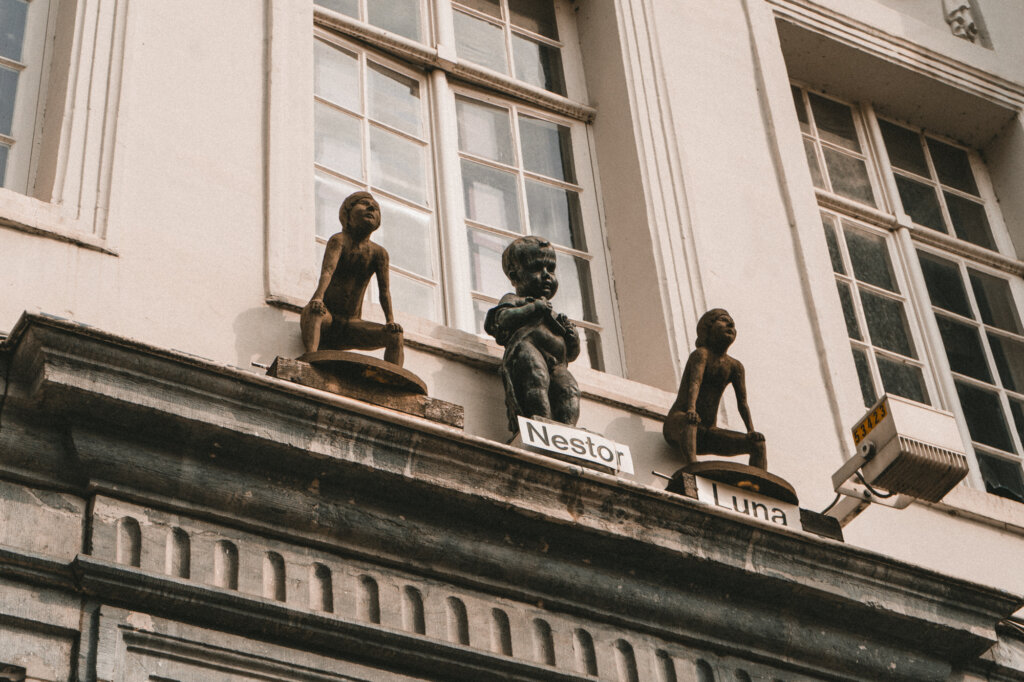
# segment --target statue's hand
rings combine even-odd
[[[384,332],[391,333],[395,334],[403,332],[403,328],[397,323],[393,321],[387,322],[384,326]]]
[[[565,313],[559,313],[555,318],[556,322],[566,329],[566,331],[572,333],[576,333],[576,328],[575,324],[571,321]]]
[[[762,433],[754,431],[747,432],[747,439],[754,442],[762,442],[766,439]]]
[[[692,424],[700,424],[701,420],[698,414],[695,410],[688,410],[685,414],[687,423]]]
[[[312,313],[317,315],[324,316],[328,314],[328,312],[326,307],[322,300],[318,299],[312,299],[307,305],[307,309]]]

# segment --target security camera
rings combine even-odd
[[[964,445],[953,415],[897,396],[884,395],[851,429],[857,453],[831,477],[838,500],[825,513],[836,518],[844,526],[872,502],[903,509],[916,499],[937,503],[967,475],[968,467]]]

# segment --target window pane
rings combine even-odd
[[[473,299],[474,314],[475,320],[475,330],[478,335],[486,335],[484,328],[487,313],[490,308],[494,307],[495,304],[488,301],[484,301],[479,299]]]
[[[28,5],[24,0],[0,0],[0,56],[16,61],[21,61]]]
[[[434,243],[430,214],[381,196],[377,198],[381,207],[381,228],[374,233],[372,238],[388,250],[391,264],[432,279],[434,278],[432,258]]]
[[[510,165],[515,164],[513,148],[510,115],[507,109],[464,98],[458,96],[456,100],[459,140],[459,149],[464,152]]]
[[[995,249],[985,212],[984,206],[979,203],[954,195],[948,192],[944,192],[947,205],[956,235],[960,238],[988,249]]]
[[[317,101],[314,105],[315,123],[315,162],[356,179],[364,179],[362,160],[361,133],[361,124],[358,118],[338,111],[330,106]]]
[[[315,4],[348,16],[359,19],[359,4],[358,0],[315,0]]]
[[[19,72],[4,67],[0,67],[0,134],[11,135]]]
[[[1004,387],[1024,394],[1024,343],[1017,340],[988,333],[988,339],[1000,377]]]
[[[891,164],[895,167],[903,169],[927,178],[930,174],[923,150],[919,134],[913,131],[879,119],[879,124]]]
[[[467,232],[471,264],[471,285],[474,290],[498,299],[514,289],[502,270],[501,259],[502,253],[511,241],[493,234],[468,227]]]
[[[594,330],[582,328],[578,328],[581,341],[581,354],[576,362],[600,371],[604,371],[604,365],[602,347],[600,334]]]
[[[458,4],[471,8],[499,19],[501,18],[501,5],[500,0],[458,0]]]
[[[404,276],[399,273],[390,272],[390,288],[393,307],[397,312],[417,317],[426,318],[436,322],[441,322],[438,301],[437,287]],[[371,289],[376,295],[376,287],[371,285]]]
[[[960,381],[955,381],[960,401],[972,440],[1005,451],[1012,452],[1012,444],[1002,408],[995,393],[972,386]]]
[[[579,195],[576,191],[563,189],[528,179],[526,183],[526,190],[530,229],[531,233],[544,237],[555,243],[585,251],[586,246],[583,234],[581,209]]]
[[[372,0],[367,3],[368,15],[368,22],[371,24],[413,40],[420,40],[420,0]]]
[[[871,235],[848,227],[844,230],[848,251],[856,279],[898,293],[885,241],[882,237]]]
[[[977,328],[972,326],[963,324],[941,315],[936,315],[936,319],[950,365],[952,371],[972,377],[988,383],[993,383],[992,376],[982,348],[979,334]]]
[[[817,156],[814,142],[805,138],[804,140],[805,152],[807,157],[809,168],[811,173],[813,186],[822,189],[826,189]]]
[[[358,61],[356,55],[327,45],[318,39],[314,44],[315,67],[314,72],[314,93],[321,97],[355,112],[361,112],[360,99]]]
[[[859,159],[834,150],[829,148],[823,148],[825,162],[832,185],[833,191],[843,196],[869,204],[874,205],[874,198],[865,162]]]
[[[822,214],[822,220],[833,271],[839,274],[846,274],[842,259],[836,234],[835,218],[826,214]]]
[[[1024,333],[1007,281],[969,269],[969,276],[982,319],[987,324],[1001,329],[1019,334]]]
[[[915,223],[944,233],[948,232],[942,216],[936,193],[934,187],[918,182],[897,174],[895,178],[904,210]]]
[[[562,312],[573,319],[597,322],[593,298],[589,262],[557,251],[556,256],[556,274],[559,284],[557,292],[553,299],[553,306],[556,312]]]
[[[861,151],[850,107],[846,105],[824,98],[812,93],[808,93],[811,107],[818,130],[820,139],[857,151]]]
[[[568,182],[576,182],[570,130],[568,127],[554,123],[520,115],[519,120],[520,135],[523,153],[523,163],[526,170]]]
[[[0,187],[4,186],[6,166],[9,150],[9,146],[5,145],[0,145]]]
[[[316,231],[317,235],[326,239],[342,229],[339,219],[339,211],[344,199],[352,193],[362,188],[340,180],[320,171],[315,171],[315,180]]]
[[[514,34],[512,38],[513,58],[515,66],[515,77],[530,84],[561,95],[566,93],[560,49]]]
[[[850,288],[845,282],[837,281],[837,286],[839,293],[843,310],[846,325],[849,337],[859,341],[863,340],[859,329]]]
[[[918,250],[919,260],[926,283],[929,296],[933,305],[966,317],[973,317],[959,270],[956,264]]]
[[[467,160],[461,162],[466,217],[471,220],[513,232],[522,232],[517,193],[517,177],[513,174]]]
[[[866,353],[864,349],[853,348],[852,350],[861,390],[865,407],[871,407],[877,400],[877,396],[871,376]]]
[[[902,303],[898,301],[876,295],[870,292],[862,290],[860,294],[869,334],[873,345],[909,357],[916,357],[913,348],[910,338],[909,330]]]
[[[558,40],[558,34],[553,0],[509,0],[508,4],[510,13],[510,20],[513,25],[547,37],[554,40]]]
[[[371,126],[370,135],[370,177],[373,185],[387,191],[420,204],[426,204],[426,157],[425,148],[421,145],[390,132]]]
[[[977,457],[987,492],[1006,498],[1020,502],[1024,502],[1024,478],[1021,473],[1021,469],[1019,464],[999,458],[987,456],[978,453]]]
[[[929,403],[928,395],[922,372],[919,367],[900,362],[881,355],[876,355],[876,359],[883,386],[886,392],[925,404]]]
[[[795,106],[801,131],[804,133],[811,133],[809,122],[802,95],[802,92],[796,87],[791,87],[791,91],[793,96]]]
[[[956,188],[974,195],[978,195],[977,187],[972,173],[968,156],[965,151],[928,137],[927,142],[940,182],[948,186]]]
[[[1024,443],[1024,402],[1011,397],[1009,399],[1010,408],[1016,431],[1021,442]]]
[[[504,34],[501,27],[456,10],[454,14],[454,22],[456,37],[456,50],[459,57],[501,73],[508,73]]]
[[[372,62],[368,62],[368,76],[367,80],[369,100],[369,113],[372,118],[417,137],[423,137],[422,115],[422,109],[420,97],[420,83],[415,79],[395,72]]]

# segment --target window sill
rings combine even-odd
[[[92,233],[79,229],[77,218],[59,205],[51,204],[10,190],[0,189],[0,227],[11,229],[72,244],[88,249],[116,256],[117,252],[110,248],[105,240]]]
[[[927,506],[958,517],[974,521],[1020,535],[1024,535],[1024,504],[1013,501],[978,489],[960,485],[948,493],[942,501],[937,503],[922,503]]]

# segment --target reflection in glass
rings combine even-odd
[[[998,396],[994,393],[957,380],[955,384],[970,435],[973,441],[1006,451],[1012,452],[1012,445],[1008,429]]]
[[[358,64],[356,55],[330,46],[317,39],[314,43],[314,91],[316,95],[355,112],[361,112]]]
[[[858,341],[863,340],[859,328],[853,303],[853,300],[849,285],[841,281],[837,281],[837,286],[840,297],[846,325],[849,337]]]
[[[523,157],[523,163],[526,170],[542,175],[572,183],[576,182],[570,130],[568,127],[554,123],[526,116],[519,115],[519,126]]]
[[[871,205],[875,203],[866,165],[863,160],[831,149],[822,147],[825,163],[832,185],[833,191],[843,196]]]
[[[894,360],[882,355],[876,355],[876,359],[883,386],[885,391],[924,404],[929,404],[928,394],[925,386],[923,374],[919,367]]]
[[[891,164],[895,167],[929,178],[930,174],[919,135],[913,131],[880,119],[879,124]]]
[[[796,86],[791,86],[791,90],[801,131],[810,134],[811,132],[810,126],[801,92]]]
[[[514,232],[522,232],[517,193],[517,180],[516,175],[464,159],[461,163],[466,217],[473,221]]]
[[[856,279],[885,289],[894,292],[898,292],[895,282],[885,241],[882,237],[865,233],[847,226],[844,231],[848,250]]]
[[[1005,280],[969,269],[969,275],[974,293],[983,322],[994,327],[1019,334],[1024,333],[1009,287],[1009,283]]]
[[[827,214],[822,214],[822,220],[827,244],[833,271],[839,274],[846,274],[842,259],[836,234],[836,227],[835,218]]]
[[[9,135],[11,134],[19,72],[5,67],[0,67],[0,134]]]
[[[346,197],[361,188],[340,180],[321,171],[315,171],[315,194],[316,234],[325,239],[342,230],[339,218],[339,208]],[[318,263],[322,260],[323,253],[321,251]]]
[[[585,251],[586,245],[583,237],[581,207],[578,192],[563,189],[528,179],[526,183],[526,192],[530,229],[531,233],[544,237],[554,243]]]
[[[420,40],[420,0],[371,0],[367,2],[368,18],[368,23],[381,28],[395,33],[412,40]]]
[[[571,318],[591,322],[598,322],[593,298],[589,262],[560,252],[556,252],[556,273],[559,284],[554,305],[556,312],[563,312]]]
[[[514,164],[514,156],[512,140],[511,123],[508,109],[457,96],[456,103],[460,151],[510,165]]]
[[[962,149],[954,147],[929,137],[927,142],[938,177],[941,183],[977,196],[978,192],[967,153]]]
[[[0,56],[17,62],[21,61],[22,51],[27,15],[28,4],[23,0],[0,0]]]
[[[425,148],[421,145],[385,130],[371,126],[370,133],[370,176],[373,185],[387,191],[422,205],[426,205],[426,159]]]
[[[995,247],[983,205],[948,192],[944,192],[948,209],[955,233],[960,238],[982,247],[995,250]]]
[[[935,189],[931,185],[927,185],[896,174],[895,178],[901,201],[905,212],[917,224],[942,232],[948,232],[942,216]]]
[[[372,239],[388,249],[391,264],[432,279],[434,275],[432,262],[433,244],[433,233],[430,214],[405,205],[383,196],[377,196],[381,209],[381,228],[373,234]]]
[[[414,136],[422,137],[423,129],[419,82],[415,79],[398,73],[372,62],[368,62],[367,79],[369,99],[369,113],[372,118]]]
[[[502,253],[511,240],[477,229],[467,228],[467,236],[469,245],[471,268],[471,285],[473,290],[487,295],[497,299],[510,291],[511,286],[502,269],[501,260]]]
[[[359,19],[359,4],[358,0],[314,0],[316,4],[339,13]]]
[[[898,301],[877,295],[865,290],[861,290],[860,295],[865,318],[872,344],[878,347],[909,357],[916,357],[913,348],[910,338],[909,330],[902,304]]]
[[[860,147],[850,107],[846,105],[821,97],[813,93],[808,93],[811,107],[818,130],[820,139],[859,152]]]
[[[1024,502],[1024,481],[1022,477],[1020,464],[999,458],[976,453],[980,469],[985,482],[986,492],[1020,502]]]
[[[316,100],[314,104],[315,123],[314,130],[315,140],[314,157],[316,162],[333,170],[357,179],[363,179],[361,136],[361,124],[358,118],[341,112]]]
[[[811,173],[813,186],[820,189],[825,189],[825,186],[817,156],[815,145],[812,141],[805,138],[804,141],[805,151],[809,167]]]
[[[512,38],[513,58],[515,69],[515,77],[530,84],[561,95],[566,95],[565,82],[560,49],[555,47],[514,34]]]
[[[1003,386],[1008,389],[1024,393],[1024,342],[988,332],[989,343]]]
[[[973,317],[959,270],[956,264],[922,251],[917,252],[931,302],[935,306],[966,317]]]
[[[866,351],[858,348],[853,348],[852,351],[865,407],[870,407],[876,402],[877,398],[867,359]]]
[[[512,25],[544,36],[553,40],[558,40],[558,33],[553,0],[509,0],[510,21]]]
[[[501,73],[508,73],[504,34],[503,29],[499,26],[456,10],[454,14],[454,22],[456,37],[456,50],[459,57]]]
[[[936,319],[950,365],[952,371],[992,384],[992,376],[982,348],[979,334],[976,327],[955,321],[942,315],[936,315]]]

